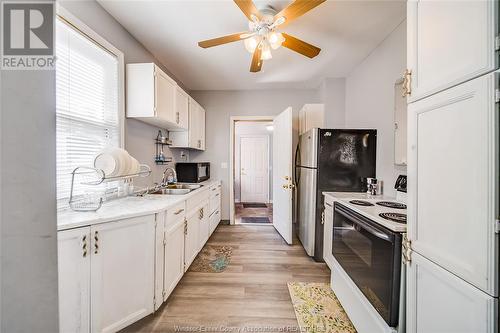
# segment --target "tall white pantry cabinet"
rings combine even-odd
[[[408,231],[403,250],[407,259],[407,333],[452,332],[480,332],[497,333],[499,328],[498,281],[499,259],[498,247],[499,229],[499,70],[499,1],[472,1],[410,1],[407,8],[408,40],[408,68],[404,86],[408,96]]]

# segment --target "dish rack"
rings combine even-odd
[[[77,167],[72,171],[69,204],[70,208],[75,211],[96,211],[101,207],[103,202],[112,200],[128,196],[131,180],[136,177],[148,177],[151,173],[151,168],[147,165],[141,164],[137,173],[124,175],[120,176],[106,177],[104,171],[100,169],[91,167]],[[120,192],[120,186],[124,187]]]

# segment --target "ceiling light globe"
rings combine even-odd
[[[245,47],[248,52],[253,53],[255,50],[259,42],[257,37],[255,36],[253,36],[253,37],[245,39],[244,42]]]
[[[268,38],[270,45],[272,49],[277,49],[281,46],[285,39],[281,33],[275,32],[271,32],[273,33],[270,33]]]
[[[264,43],[263,48],[262,46],[261,60],[268,60],[272,59],[272,56],[271,49],[268,43]]]

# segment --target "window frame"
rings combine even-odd
[[[118,62],[118,111],[119,133],[120,136],[119,141],[119,147],[124,149],[125,143],[125,74],[124,53],[109,42],[71,13],[58,3],[56,6],[56,13],[57,19],[59,18],[79,32],[84,36],[116,57]]]

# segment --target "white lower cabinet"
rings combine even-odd
[[[209,205],[209,201],[207,200],[202,203],[201,209],[200,207],[199,212],[199,228],[200,226],[199,233],[199,249],[200,251],[208,240],[210,235],[210,229],[209,210],[210,212]]]
[[[415,252],[413,252],[411,262],[407,269],[408,282],[407,287],[407,324],[406,333],[435,333],[476,332],[491,333],[498,332],[497,315],[498,308],[497,299],[490,296]]]
[[[59,306],[59,324],[61,333],[86,333],[90,332],[90,227],[85,227],[76,229],[58,232],[58,260]]]
[[[184,271],[186,272],[192,262],[195,258],[198,253],[199,249],[198,235],[199,233],[199,210],[189,211],[186,217],[185,235],[184,242]]]
[[[323,214],[324,234],[324,238],[323,245],[324,243],[323,252],[323,257],[325,262],[330,269],[332,269],[333,261],[332,247],[333,233],[333,200],[327,197],[325,199],[325,205]]]
[[[163,275],[164,279],[163,301],[166,300],[184,274],[184,256],[185,226],[185,220],[183,217],[169,227],[165,232],[164,249],[164,260]]]
[[[92,332],[115,332],[153,312],[154,284],[154,255],[155,215],[151,215],[97,225],[91,227],[92,250],[91,267],[91,312]]]
[[[60,333],[86,332],[115,332],[153,312],[154,272],[155,215],[149,215],[58,232],[58,252]]]

